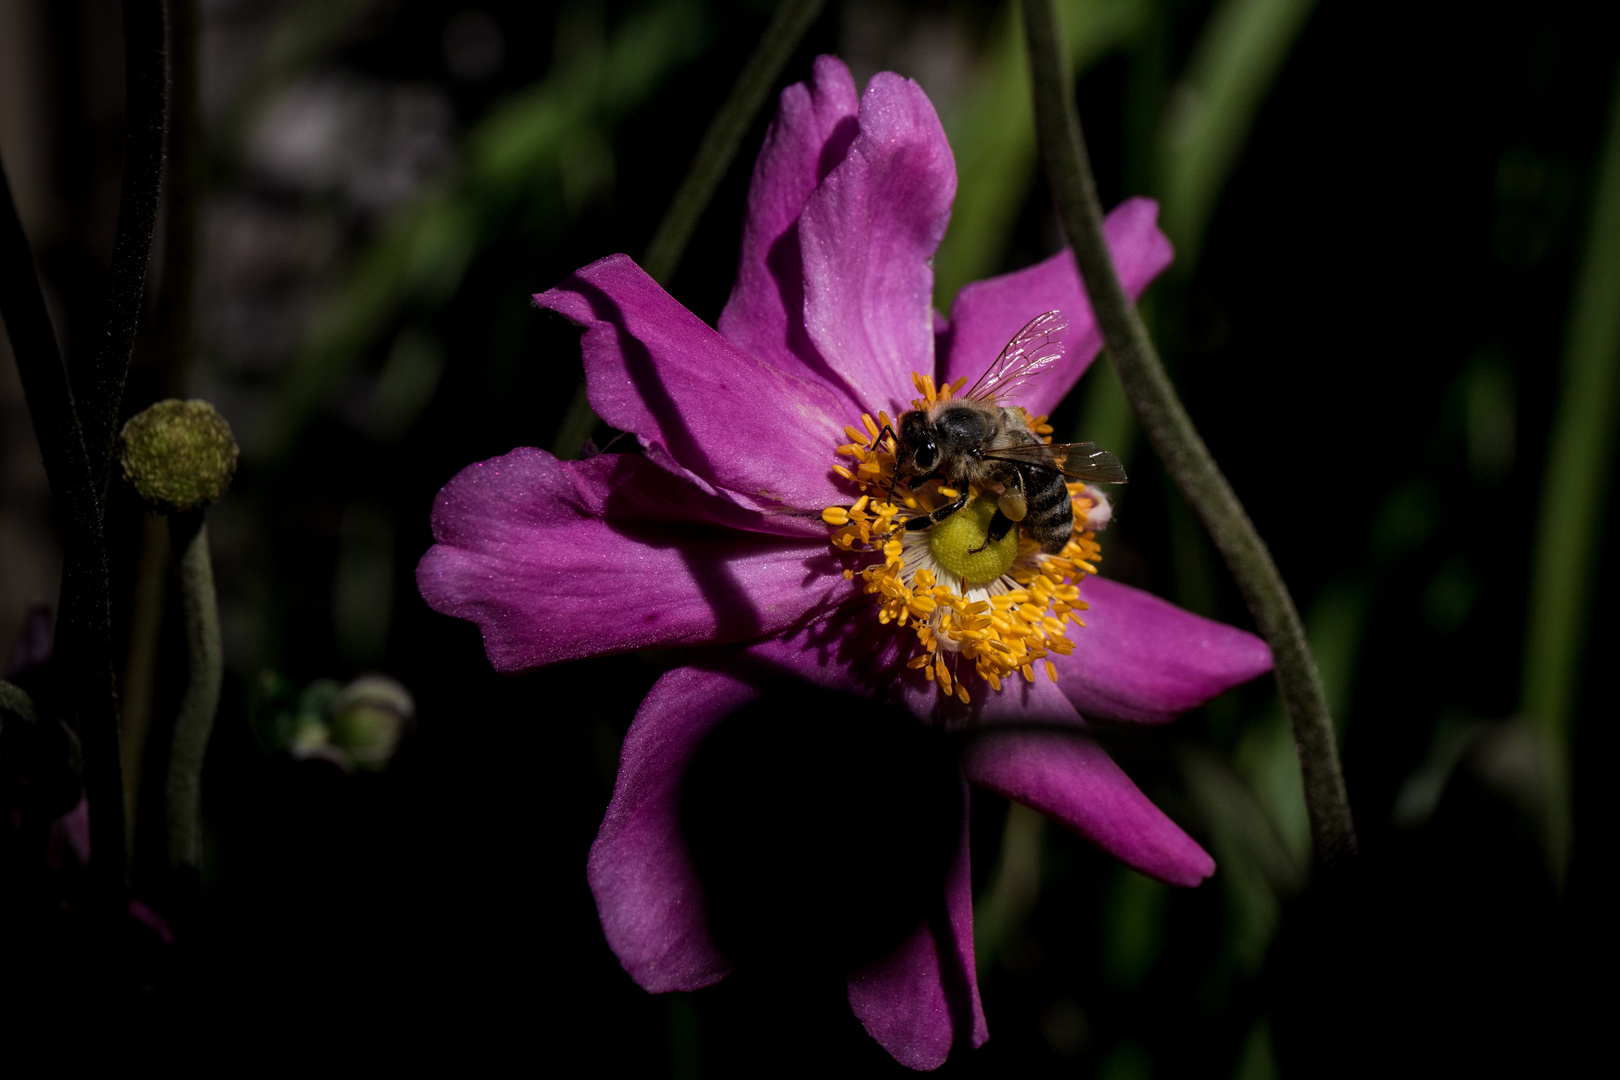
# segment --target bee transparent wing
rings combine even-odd
[[[1016,334],[986,371],[963,396],[970,399],[988,400],[1002,397],[1031,378],[1047,370],[1061,358],[1064,352],[1061,336],[1068,325],[1061,311],[1051,310],[1036,316]]]
[[[1015,462],[1053,469],[1074,480],[1105,483],[1124,483],[1128,478],[1117,456],[1089,442],[1064,444],[1046,444],[1034,443],[986,450],[983,455],[987,459]]]

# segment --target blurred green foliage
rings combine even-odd
[[[310,420],[368,352],[396,331],[401,334],[381,385],[389,400],[378,434],[397,434],[410,425],[409,406],[427,404],[421,392],[429,383],[421,347],[399,323],[406,313],[417,321],[433,314],[462,288],[470,264],[482,250],[516,233],[537,249],[554,241],[568,222],[614,182],[613,130],[665,82],[671,71],[694,56],[704,42],[703,11],[697,3],[677,0],[639,8],[607,34],[598,11],[586,6],[563,8],[557,28],[552,69],[545,79],[498,105],[465,136],[456,178],[400,213],[357,260],[346,280],[316,318],[298,360],[281,387],[266,452],[275,459],[288,453]]]

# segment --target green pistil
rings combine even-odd
[[[998,506],[996,495],[984,495],[974,500],[941,523],[931,527],[927,533],[932,556],[941,567],[972,585],[987,585],[1008,572],[1017,557],[1019,547],[1018,530],[1015,526],[1002,538],[986,545],[989,526]]]

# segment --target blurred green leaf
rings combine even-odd
[[[1129,1041],[1120,1045],[1102,1061],[1097,1070],[1098,1080],[1150,1080],[1153,1074],[1152,1057],[1146,1048],[1137,1042]]]
[[[1560,393],[1551,432],[1533,555],[1522,692],[1524,713],[1544,739],[1548,794],[1547,845],[1551,870],[1561,886],[1567,869],[1573,829],[1570,790],[1570,731],[1585,651],[1597,551],[1607,505],[1620,374],[1620,82],[1617,78],[1598,176],[1586,251],[1575,285],[1565,342]]]
[[[1398,794],[1391,812],[1392,823],[1401,828],[1412,828],[1420,826],[1429,820],[1440,801],[1447,783],[1469,747],[1486,722],[1454,713],[1442,716],[1435,727],[1429,752],[1424,762],[1407,777]]]
[[[1208,220],[1224,184],[1239,157],[1255,117],[1313,9],[1315,0],[1222,0],[1207,20],[1183,76],[1174,88],[1161,132],[1160,185],[1163,227],[1177,247],[1177,269],[1184,273],[1196,264]]]
[[[1274,1052],[1269,1018],[1263,1015],[1256,1021],[1246,1038],[1234,1074],[1234,1080],[1276,1080],[1279,1071]]]
[[[1282,901],[1297,892],[1304,882],[1308,860],[1308,834],[1306,858],[1301,859],[1290,848],[1273,819],[1250,787],[1218,754],[1189,748],[1182,755],[1182,767],[1189,793],[1210,831],[1212,849],[1218,865],[1217,883],[1226,899],[1225,948],[1236,969],[1249,976],[1258,972],[1281,920]]]
[[[1046,820],[1039,812],[1016,802],[1009,804],[1000,850],[999,861],[983,899],[975,905],[973,925],[975,957],[980,972],[987,971],[995,962],[1011,937],[1016,934],[1035,907],[1040,885],[1043,827]]]
[[[1022,34],[1015,7],[1009,4],[999,17],[980,68],[964,98],[968,104],[945,124],[957,166],[958,186],[949,229],[935,257],[935,306],[946,312],[959,289],[967,282],[992,275],[998,268],[1013,227],[1034,182],[1037,160],[1033,112]],[[1147,0],[1070,0],[1057,4],[1066,42],[1076,71],[1084,70],[1127,40],[1142,25],[1150,9]]]
[[[1125,991],[1133,991],[1139,987],[1158,959],[1163,946],[1170,887],[1122,865],[1116,870],[1112,887],[1108,896],[1103,923],[1106,930],[1103,947],[1102,972],[1111,984]]]

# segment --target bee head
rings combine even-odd
[[[939,460],[939,451],[932,434],[929,418],[925,411],[913,409],[900,416],[897,447],[896,476],[910,478],[914,487],[916,481],[933,471]]]

